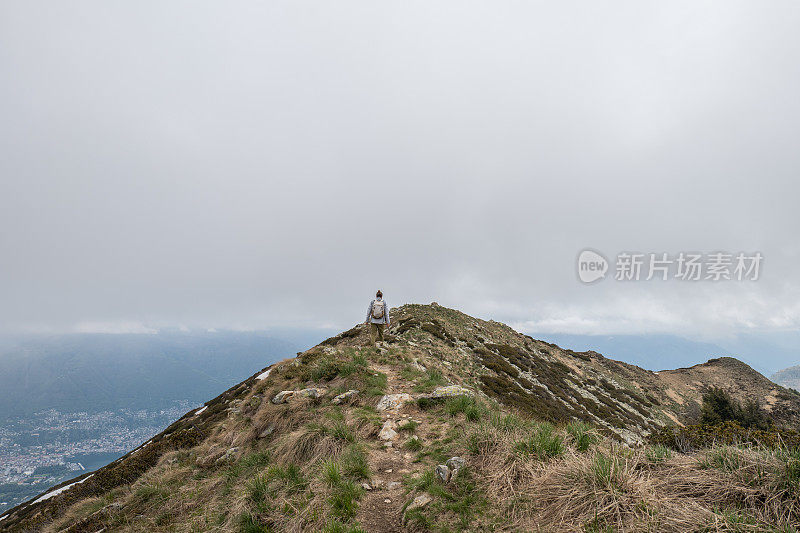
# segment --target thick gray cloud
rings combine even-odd
[[[371,293],[381,286],[391,304],[435,301],[531,330],[588,333],[664,332],[713,337],[743,331],[800,330],[798,175],[800,134],[800,7],[794,2],[624,2],[615,4],[532,2],[39,2],[11,1],[0,4],[0,321],[5,329],[145,330],[163,326],[262,328],[281,325],[346,327],[359,319]],[[574,259],[585,246],[606,252],[761,251],[765,258],[761,280],[751,283],[602,282],[586,287],[576,280]]]

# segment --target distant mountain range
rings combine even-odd
[[[23,417],[44,409],[56,409],[62,412],[95,412],[120,408],[137,409],[156,409],[168,407],[176,400],[202,401],[223,391],[251,374],[252,370],[295,355],[300,348],[296,343],[277,339],[262,333],[240,332],[191,333],[163,332],[156,334],[76,334],[26,338],[13,343],[5,342],[0,350],[0,422],[11,417]]]
[[[794,389],[800,391],[800,364],[780,371],[772,375],[770,379],[774,382],[785,387]]]
[[[715,344],[694,341],[673,335],[596,335],[542,334],[538,337],[561,346],[578,351],[593,350],[613,359],[624,361],[652,371],[690,366],[706,361],[710,358],[735,355],[730,351]]]
[[[582,335],[533,333],[533,336],[576,350],[595,350],[609,357],[633,364],[655,371],[671,368],[692,366],[716,357],[730,356],[745,362],[756,370],[767,376],[779,370],[800,362],[800,332],[784,332],[770,334],[742,334],[730,339],[718,341],[714,343],[696,341],[676,335],[656,334],[630,335]]]

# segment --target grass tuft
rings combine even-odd
[[[404,445],[405,448],[411,451],[415,452],[419,451],[423,448],[423,444],[421,440],[416,436],[412,436]]]
[[[646,452],[646,456],[647,460],[651,463],[656,464],[664,462],[672,457],[672,450],[666,446],[660,445],[655,445],[647,448]]]
[[[462,412],[467,420],[473,422],[478,421],[487,411],[486,407],[484,406],[473,397],[469,396],[455,396],[457,397],[448,398],[445,403],[445,411],[453,418]]]
[[[521,455],[534,456],[539,459],[544,460],[559,456],[564,452],[564,441],[563,437],[555,433],[555,429],[553,425],[547,422],[543,422],[534,427],[529,437],[523,440],[516,442],[514,446],[515,451]]]
[[[573,421],[568,424],[566,428],[567,433],[569,434],[576,449],[581,452],[585,452],[594,444],[598,441],[598,436],[592,425],[586,423],[581,421]]]

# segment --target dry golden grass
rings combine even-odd
[[[715,459],[721,451],[714,449],[693,456],[679,455],[654,463],[644,448],[634,450],[605,442],[583,454],[569,447],[562,456],[546,461],[520,457],[512,444],[519,439],[522,429],[501,430],[484,426],[478,432],[477,451],[474,462],[481,485],[495,508],[501,511],[508,521],[507,529],[523,531],[642,531],[675,532],[700,531],[794,531],[800,521],[800,512],[797,496],[782,487],[782,463],[773,452],[755,449],[726,448],[722,454],[730,461],[721,467],[709,463],[708,453]]]

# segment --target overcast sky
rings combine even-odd
[[[609,333],[670,333],[711,339],[741,332],[800,331],[800,183],[800,5],[796,2],[588,2],[472,1],[54,2],[0,2],[0,327],[5,331],[141,331],[170,326],[262,329],[277,326],[345,328],[362,319],[370,296],[381,287],[391,305],[434,301],[532,332]],[[603,281],[584,286],[576,276],[576,255],[588,246],[612,258],[619,252],[762,252],[761,278],[756,282]]]

